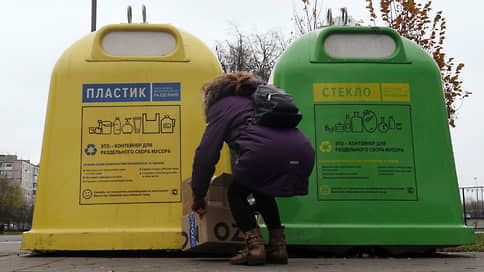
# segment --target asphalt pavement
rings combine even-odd
[[[94,271],[104,272],[153,271],[258,271],[342,271],[346,272],[361,271],[397,271],[401,272],[414,271],[450,271],[454,272],[463,271],[484,271],[484,252],[450,253],[439,253],[428,256],[382,257],[373,257],[365,254],[351,257],[334,257],[320,256],[310,257],[298,254],[298,257],[291,257],[288,265],[269,265],[254,267],[229,265],[227,257],[215,257],[189,256],[175,252],[142,252],[120,253],[107,252],[99,253],[88,252],[74,253],[61,252],[46,254],[39,254],[20,250],[21,236],[0,235],[0,272],[14,271],[19,272],[68,271],[77,271],[81,272]]]

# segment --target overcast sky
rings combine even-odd
[[[60,55],[71,45],[90,32],[91,0],[66,1],[62,0],[20,0],[18,1],[2,1],[2,9],[0,35],[0,76],[2,83],[0,91],[0,120],[2,129],[0,135],[0,154],[16,154],[23,159],[39,163],[51,71]],[[274,30],[289,34],[294,29],[291,19],[296,0],[246,0],[242,1],[228,0],[172,0],[98,0],[98,28],[107,24],[126,23],[126,9],[129,4],[133,6],[133,23],[141,22],[141,5],[146,4],[148,23],[168,23],[180,28],[198,37],[210,47],[214,48],[215,41],[227,38],[232,25],[236,25],[244,32],[263,32]],[[439,0],[432,3],[435,10],[443,10],[448,24],[447,38],[445,48],[449,56],[455,57],[456,61],[465,63],[462,79],[464,88],[474,93],[462,106],[458,113],[457,128],[451,130],[458,176],[460,185],[484,185],[484,175],[481,169],[483,162],[484,140],[484,98],[479,81],[482,77],[484,56],[484,25],[481,18],[484,5],[483,1],[460,0]],[[348,7],[350,16],[369,22],[364,0],[324,0],[323,9],[330,8],[334,11],[342,7]]]

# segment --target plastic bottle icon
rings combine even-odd
[[[356,133],[357,132],[362,132],[363,130],[363,119],[359,116],[359,112],[354,112],[354,116],[351,118],[351,122],[352,132]]]
[[[346,118],[344,122],[344,130],[347,132],[351,132],[351,125],[350,114],[346,114]]]
[[[133,124],[130,123],[130,119],[132,118],[125,118],[125,122],[122,126],[122,130],[123,134],[131,134],[133,132],[134,128],[133,129]]]
[[[121,134],[121,122],[119,118],[120,117],[115,117],[115,119],[113,123],[113,134],[117,135]]]

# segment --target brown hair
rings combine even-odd
[[[256,76],[250,73],[244,72],[237,72],[233,73],[229,73],[218,76],[203,85],[202,90],[202,94],[205,113],[207,115],[208,110],[220,97],[222,90],[227,87],[231,84],[234,84],[234,95],[241,95],[240,93],[242,90],[244,85],[247,85],[250,81],[263,83],[263,80]]]

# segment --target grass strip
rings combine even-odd
[[[442,249],[438,251],[445,252],[484,252],[484,233],[476,233],[476,243],[471,245],[464,245],[456,247],[442,248],[444,249]]]

